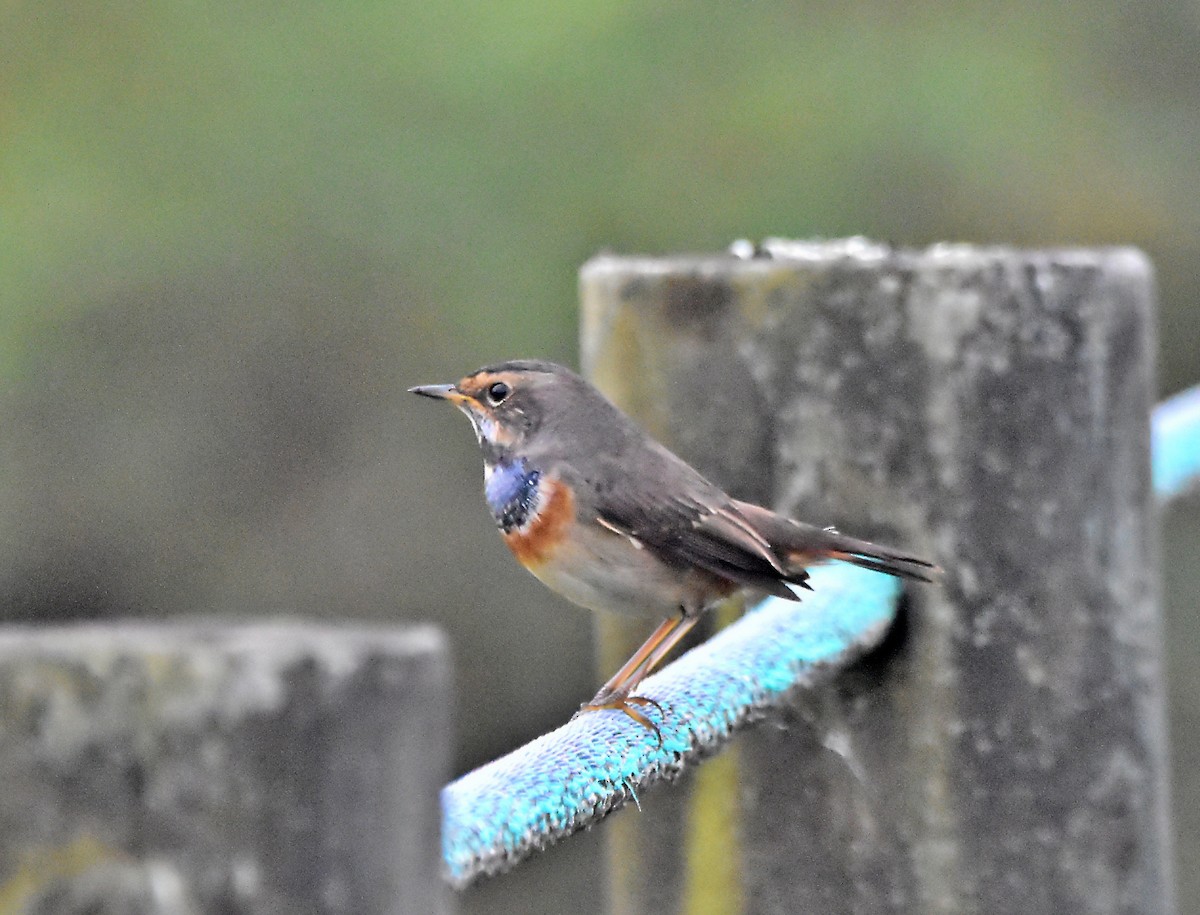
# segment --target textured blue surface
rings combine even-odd
[[[507,868],[529,853],[579,829],[624,804],[637,789],[678,773],[685,764],[717,749],[737,727],[781,703],[787,692],[851,661],[880,640],[891,622],[900,588],[897,579],[838,563],[812,570],[813,593],[804,593],[802,604],[773,598],[752,609],[739,621],[645,681],[638,692],[660,702],[666,709],[661,748],[654,735],[619,712],[591,712],[448,785],[442,792],[444,868],[456,886]]]
[[[790,689],[810,684],[846,665],[881,640],[892,620],[900,587],[896,579],[837,563],[812,570],[813,593],[804,593],[801,604],[770,598],[740,620],[644,682],[639,692],[667,706],[661,748],[653,735],[618,712],[589,713],[450,784],[442,792],[444,869],[451,882],[461,887],[484,875],[503,871],[532,852],[594,822],[631,799],[633,791],[678,773],[684,766],[718,749],[735,729],[782,703]],[[1156,409],[1153,420],[1153,474],[1155,490],[1164,501],[1200,483],[1200,390],[1199,386],[1174,397]]]
[[[1164,500],[1180,495],[1187,489],[1200,483],[1200,385],[1179,393],[1161,404],[1155,410],[1152,431],[1152,466],[1155,492]]]

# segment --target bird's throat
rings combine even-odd
[[[500,529],[505,532],[523,528],[536,516],[539,503],[539,490],[540,472],[532,468],[522,459],[504,459],[493,464],[485,464],[485,496],[490,510]]]

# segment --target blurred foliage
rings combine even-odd
[[[412,383],[451,380],[484,362],[528,354],[574,361],[576,267],[600,248],[646,253],[720,248],[736,237],[863,234],[908,245],[947,239],[1036,245],[1133,243],[1147,249],[1161,271],[1164,389],[1200,380],[1200,6],[1181,0],[969,3],[598,3],[236,3],[9,1],[0,5],[0,358],[5,476],[0,483],[0,616],[30,620],[118,614],[216,613],[435,618],[450,629],[460,660],[461,766],[479,761],[559,720],[591,691],[587,622],[510,564],[478,499],[478,460],[464,422],[402,393]],[[548,887],[550,912],[592,859],[575,853],[574,877],[516,876],[471,898],[482,908],[502,905],[524,878]],[[1183,899],[1196,898],[1200,877],[1185,872]]]

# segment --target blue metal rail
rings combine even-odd
[[[1177,394],[1160,404],[1154,411],[1152,426],[1152,469],[1154,488],[1161,500],[1168,501],[1182,494],[1187,490],[1200,484],[1200,385]]]

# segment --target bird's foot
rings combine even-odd
[[[651,707],[657,711],[661,719],[665,719],[665,708],[657,701],[646,696],[629,695],[620,691],[609,692],[602,689],[592,700],[581,705],[579,714],[603,710],[617,710],[622,712],[638,724],[654,733],[661,748],[663,741],[660,729],[640,708]]]

